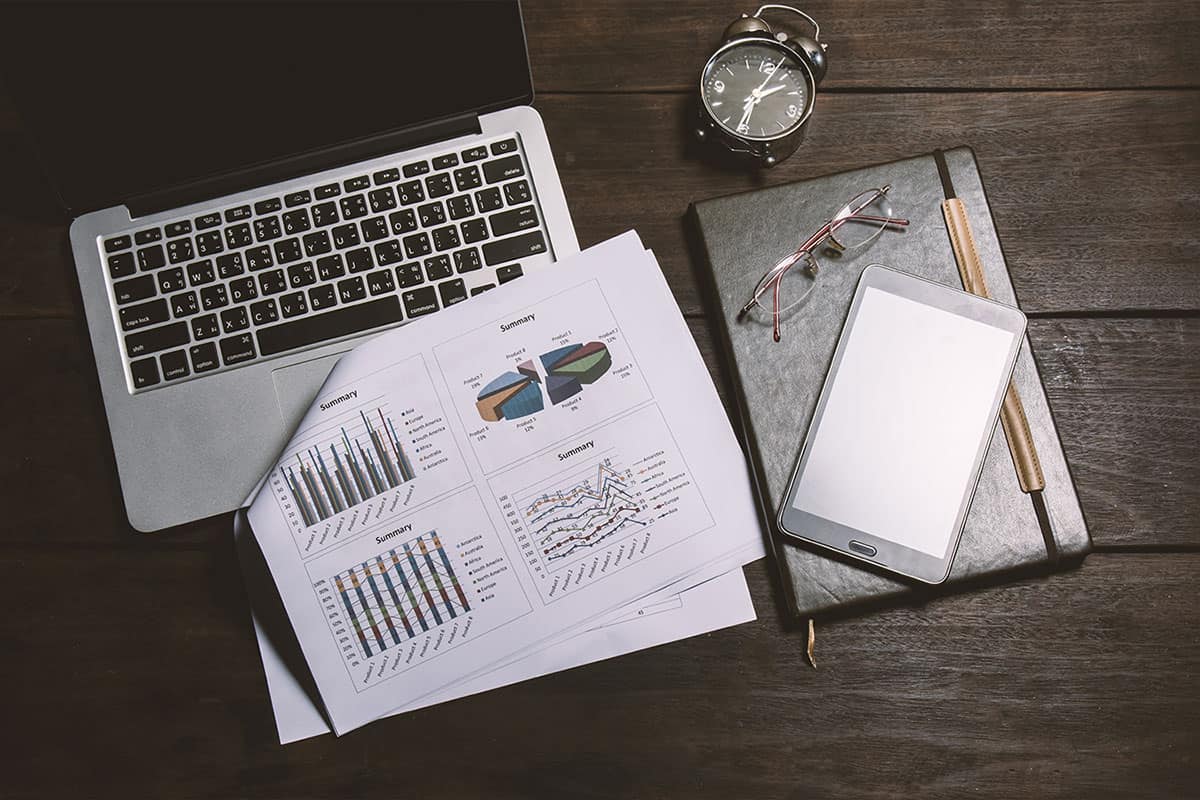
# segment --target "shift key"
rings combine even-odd
[[[545,252],[547,248],[544,237],[541,231],[533,231],[528,233],[484,244],[482,250],[486,263],[490,266],[520,258]]]
[[[173,324],[131,334],[125,337],[126,350],[129,357],[133,358],[184,345],[190,343],[190,334],[188,324],[182,321]]]

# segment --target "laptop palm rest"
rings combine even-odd
[[[342,351],[274,370],[272,374],[278,407],[286,430],[292,432],[310,406],[325,379],[343,353],[348,351]]]

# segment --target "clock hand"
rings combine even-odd
[[[776,86],[757,95],[756,102],[782,89],[787,88],[787,84],[781,84]]]
[[[744,126],[748,126],[748,122],[756,103],[754,100],[749,100],[744,107],[744,113],[737,126],[739,129]]]
[[[759,98],[761,90],[762,90],[780,67],[786,58],[784,55],[759,86],[752,91],[752,95]]]

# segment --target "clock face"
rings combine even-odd
[[[808,74],[803,66],[781,46],[766,41],[740,43],[720,51],[706,64],[701,83],[702,98],[711,116],[720,126],[741,137],[749,139],[768,140],[784,135],[802,122],[811,97]]]

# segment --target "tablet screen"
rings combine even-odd
[[[975,476],[974,464],[992,414],[999,383],[1004,380],[1015,333],[873,287],[867,287],[858,309],[793,497],[794,508],[941,559],[954,538],[959,510]]]

